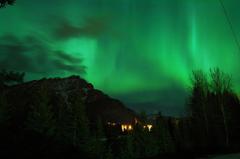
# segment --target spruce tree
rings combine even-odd
[[[209,141],[209,107],[207,99],[209,92],[209,82],[207,78],[207,76],[203,71],[199,70],[192,72],[192,77],[191,79],[192,83],[191,94],[190,96],[188,105],[191,111],[192,124],[194,128],[194,139],[199,148],[204,148],[208,146]]]
[[[212,91],[215,95],[217,98],[217,103],[222,115],[223,124],[225,133],[225,146],[228,147],[230,146],[229,139],[230,134],[229,129],[229,118],[227,114],[225,103],[226,97],[223,95],[226,93],[231,93],[232,91],[232,84],[231,77],[223,72],[218,68],[214,68],[216,69],[210,70],[211,81],[211,85]]]

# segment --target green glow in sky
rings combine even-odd
[[[28,0],[18,0],[15,6],[5,8],[0,10],[0,67],[20,71],[25,71],[28,79],[38,79],[46,76],[50,77],[59,76],[63,77],[73,74],[79,74],[95,85],[95,87],[102,90],[110,95],[122,99],[129,107],[139,110],[145,109],[150,112],[156,112],[160,110],[164,113],[176,115],[182,114],[187,90],[190,85],[189,77],[192,70],[199,69],[206,71],[213,67],[217,67],[232,75],[235,90],[240,92],[240,54],[220,4],[218,0],[91,0],[67,0],[44,0],[40,2]],[[240,3],[235,0],[223,0],[238,37],[240,25],[238,7]]]

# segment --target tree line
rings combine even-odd
[[[157,114],[150,132],[142,127],[149,121],[144,113],[140,115],[141,123],[133,124],[133,130],[128,132],[124,135],[115,137],[109,136],[106,130],[106,124],[98,118],[95,123],[90,123],[86,110],[86,105],[81,95],[68,94],[67,103],[62,97],[53,95],[52,93],[44,82],[37,88],[34,93],[29,93],[30,100],[26,101],[20,97],[21,102],[13,102],[7,91],[0,91],[0,141],[1,139],[0,147],[3,147],[6,152],[15,152],[24,156],[30,157],[48,158],[48,156],[62,158],[67,157],[72,158],[76,158],[80,156],[88,156],[85,158],[107,158],[128,159],[147,158],[160,156],[164,154],[176,154],[184,152],[199,153],[205,153],[218,152],[224,150],[240,150],[240,136],[238,132],[240,131],[240,104],[239,99],[233,88],[231,77],[217,68],[213,68],[207,74],[200,70],[193,72],[191,77],[192,85],[187,104],[188,112],[188,116],[177,119],[163,117],[161,113]],[[16,79],[22,83],[24,75],[23,73],[12,73],[8,71],[3,71],[0,75],[2,82],[8,83],[9,80]],[[15,78],[5,78],[10,75]]]
[[[7,150],[5,153],[16,154],[33,157],[49,157],[49,156],[61,158],[67,157],[71,158],[74,153],[75,157],[86,156],[86,158],[97,158],[102,159],[108,158],[131,159],[135,158],[156,156],[157,154],[162,153],[173,152],[174,148],[173,141],[161,114],[158,115],[156,125],[150,133],[147,129],[143,129],[142,125],[138,124],[134,125],[134,130],[118,138],[119,133],[113,137],[108,135],[106,129],[106,125],[101,119],[97,119],[95,123],[90,123],[87,114],[84,99],[80,94],[68,94],[67,102],[60,96],[56,96],[43,81],[42,84],[34,89],[34,93],[30,92],[28,94],[28,101],[21,96],[17,96],[18,102],[12,100],[12,95],[8,95],[8,90],[0,92],[0,139],[1,141],[0,146]],[[20,73],[10,73],[10,71],[2,71],[2,77],[8,76],[12,76],[23,77],[24,74]],[[5,83],[7,83],[13,78],[6,78]],[[146,119],[145,115],[142,115],[142,123]]]
[[[219,68],[215,68],[210,70],[208,74],[207,74],[200,70],[192,72],[192,83],[191,94],[189,98],[188,106],[190,111],[191,125],[193,131],[192,133],[195,147],[199,150],[214,150],[239,148],[240,135],[238,133],[240,129],[239,125],[240,119],[240,104],[239,99],[236,92],[234,91],[231,76],[223,72]]]
[[[51,99],[51,95],[47,87],[44,84],[30,97],[32,102],[27,104],[24,109],[21,105],[12,105],[13,103],[3,90],[0,95],[0,135],[1,141],[0,147],[4,147],[5,152],[1,154],[12,152],[22,155],[37,158],[47,158],[53,157],[64,158],[74,156],[73,154],[87,156],[87,158],[104,158],[104,156],[109,155],[109,152],[104,152],[108,150],[105,142],[100,140],[104,138],[104,134],[101,121],[96,126],[97,131],[90,131],[90,124],[86,115],[84,103],[81,96],[73,96],[69,97],[69,105],[67,105],[62,102],[57,106],[52,103]],[[9,145],[14,145],[17,147],[11,146]],[[61,101],[61,98],[57,99]]]

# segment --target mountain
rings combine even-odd
[[[93,122],[100,118],[105,122],[128,123],[133,122],[134,118],[136,118],[136,114],[131,110],[126,107],[122,102],[116,99],[112,98],[101,91],[94,88],[94,86],[78,76],[73,76],[65,78],[55,78],[36,80],[8,87],[4,87],[4,93],[7,97],[8,103],[19,113],[15,115],[16,121],[20,120],[25,119],[30,108],[37,99],[36,98],[37,92],[43,87],[47,92],[50,103],[54,108],[55,111],[58,111],[60,105],[64,105],[66,107],[70,107],[69,99],[73,97],[78,97],[82,98],[83,102],[85,103],[87,115],[92,123]]]

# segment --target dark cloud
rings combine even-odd
[[[70,63],[77,63],[82,62],[82,59],[81,58],[77,58],[65,53],[62,51],[56,51],[56,55],[59,59],[64,60]]]
[[[27,36],[23,38],[18,38],[12,35],[6,35],[0,38],[0,69],[6,69],[40,74],[44,75],[64,71],[66,71],[70,73],[79,74],[85,73],[85,66],[82,65],[83,60],[80,58],[76,58],[71,55],[66,53],[62,51],[51,50],[49,46],[45,43],[39,39],[33,36]]]
[[[66,39],[83,36],[92,37],[96,37],[102,34],[106,31],[107,31],[107,19],[102,17],[93,17],[89,18],[86,18],[83,25],[76,25],[72,24],[69,20],[65,19],[57,20],[57,24],[56,22],[54,29],[53,27],[53,34],[56,38],[61,39]]]
[[[78,73],[76,72],[81,73],[85,73],[86,66],[85,68],[85,66],[79,66],[81,67],[74,65],[76,64],[66,64],[61,61],[63,60],[54,60],[55,67],[56,66],[61,70],[70,71],[68,72],[73,72]]]

